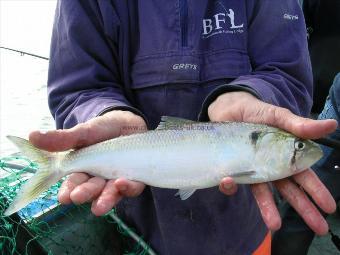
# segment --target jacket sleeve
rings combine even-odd
[[[237,78],[230,83],[218,88],[219,92],[213,91],[211,95],[214,98],[207,98],[202,109],[206,111],[208,104],[212,102],[216,97],[222,93],[233,91],[244,90],[253,94],[265,102],[286,108],[299,115],[309,116],[312,103],[312,74],[308,49],[306,29],[303,14],[297,0],[288,0],[284,1],[278,0],[265,1],[257,0],[249,9],[252,14],[249,18],[248,23],[248,53],[252,67],[251,73]]]
[[[142,115],[137,109],[133,108],[124,95],[122,84],[122,79],[119,70],[119,59],[117,45],[119,29],[119,20],[115,14],[112,6],[109,1],[77,0],[59,0],[57,4],[55,19],[52,36],[48,83],[48,98],[50,110],[56,120],[57,128],[69,128],[77,124],[99,115],[106,111],[116,109],[128,110]]]

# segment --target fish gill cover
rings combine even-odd
[[[38,168],[38,166],[26,158],[19,156],[12,156],[8,157],[0,158],[0,255],[32,254],[36,255],[45,254],[51,255],[58,254],[125,254],[152,255],[156,253],[131,229],[117,216],[114,210],[103,217],[96,217],[91,214],[89,206],[85,205],[76,206],[72,205],[68,206],[60,206],[56,199],[58,190],[61,184],[61,181],[54,185],[47,191],[42,194],[38,199],[17,213],[7,217],[4,216],[4,212],[16,195],[20,188],[25,182]]]

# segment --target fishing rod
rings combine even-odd
[[[49,60],[49,58],[35,54],[19,50],[14,49],[1,46],[0,45],[0,49],[2,49],[15,52],[20,53],[21,56],[27,55],[30,56],[46,60]]]

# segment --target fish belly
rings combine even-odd
[[[107,150],[97,149],[98,154],[94,148],[91,156],[85,156],[78,155],[78,161],[69,167],[69,172],[81,171],[108,179],[114,179],[122,177],[132,180],[139,181],[152,186],[164,188],[205,188],[214,186],[218,184],[221,178],[220,164],[218,155],[220,152],[218,144],[207,137],[199,137],[196,139],[188,138],[182,135],[172,135],[171,139],[158,136],[154,137],[138,137],[134,140],[124,139],[120,145],[120,139],[114,144],[107,146]]]

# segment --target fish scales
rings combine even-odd
[[[214,167],[214,157],[207,158],[208,150],[215,149],[208,144],[215,135],[210,132],[192,131],[165,130],[157,132],[150,132],[146,135],[138,134],[126,137],[122,137],[70,153],[63,161],[63,165],[66,171],[73,172],[77,169],[88,169],[92,175],[98,175],[108,178],[119,177],[117,176],[108,176],[102,173],[107,171],[99,169],[101,165],[97,163],[95,157],[93,162],[88,161],[81,163],[83,158],[93,156],[99,153],[110,155],[111,159],[108,157],[102,162],[111,163],[107,166],[112,169],[116,169],[115,174],[125,177],[135,179],[142,179],[147,183],[152,183],[155,178],[161,178],[161,175],[169,177],[177,171],[183,172],[182,168],[187,167],[190,162],[194,160],[197,166],[202,165],[207,167],[210,166]],[[186,148],[186,151],[190,151],[191,147],[196,145],[199,149],[200,155],[192,155],[191,159],[183,155],[183,157],[179,156],[182,152],[177,149]],[[150,171],[146,178],[140,176],[141,169],[145,169],[145,171]],[[96,171],[92,172],[93,164],[97,164]],[[178,183],[174,178],[170,178],[171,182]],[[190,182],[195,178],[189,178],[191,174],[187,177]],[[167,183],[162,185],[169,185],[169,181],[164,181]],[[207,169],[202,169],[205,175]],[[183,181],[184,176],[180,177]],[[137,156],[139,160],[135,160]],[[171,186],[176,186],[176,183]]]

